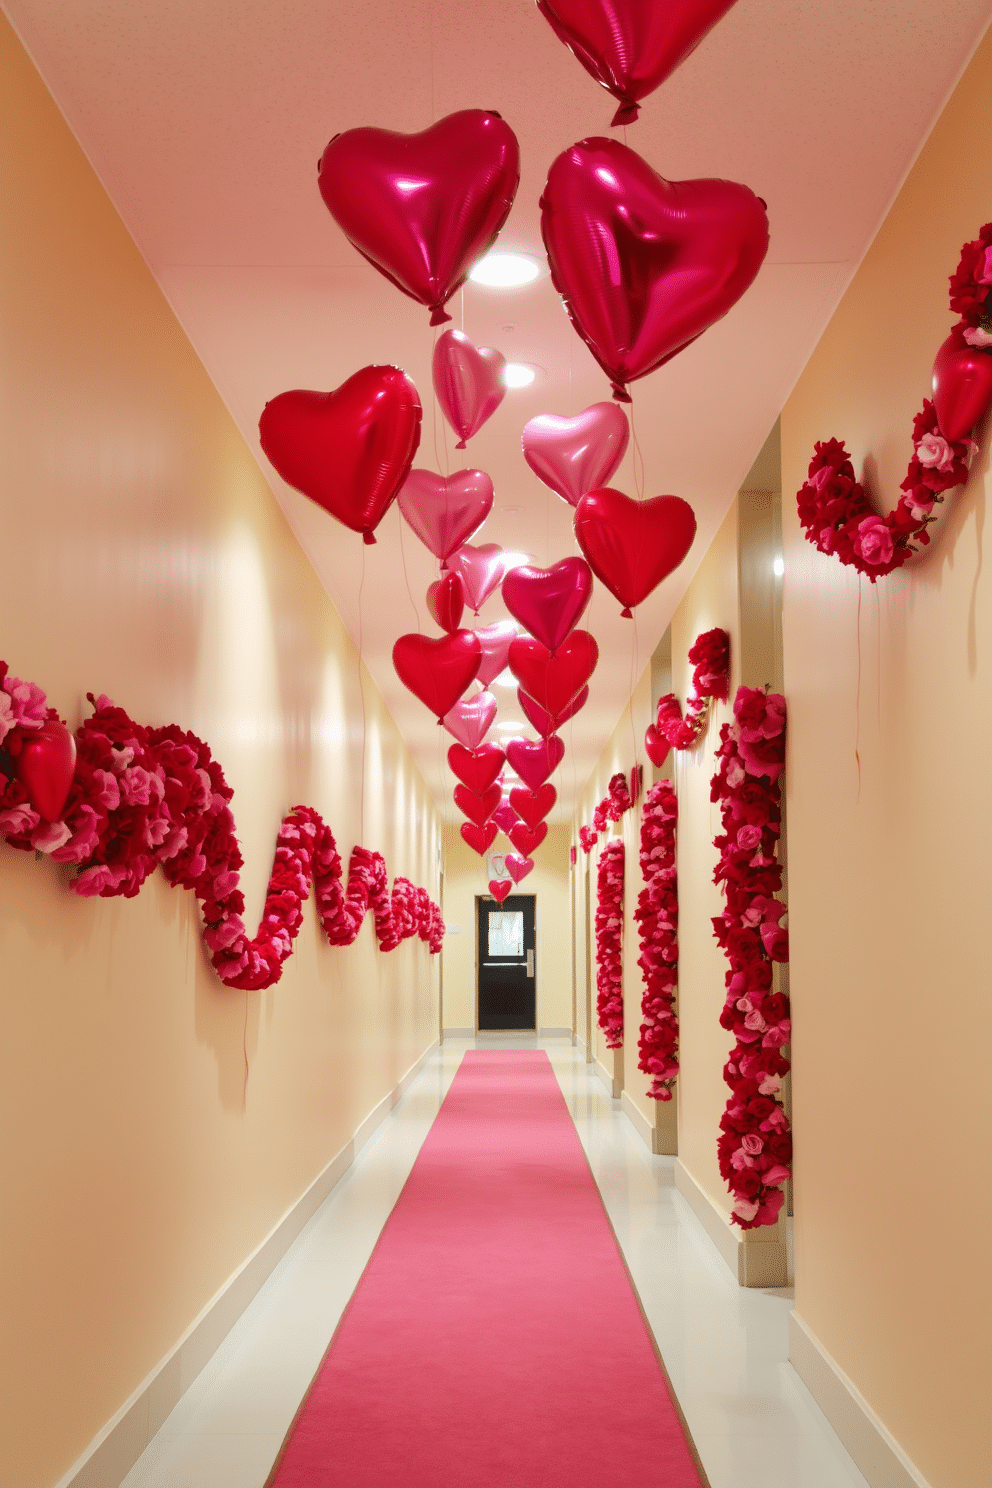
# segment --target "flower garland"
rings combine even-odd
[[[806,481],[797,494],[798,512],[807,540],[825,554],[832,554],[873,581],[899,567],[930,542],[927,527],[936,520],[933,507],[943,501],[945,492],[968,482],[968,462],[977,447],[969,438],[950,440],[942,434],[933,402],[926,399],[912,426],[914,450],[895,510],[881,517],[870,504],[843,443],[835,439],[816,443]],[[951,333],[959,333],[963,343],[979,350],[992,349],[992,225],[983,225],[978,239],[964,245],[958,267],[950,279],[950,309],[961,316]]]
[[[233,793],[205,742],[173,725],[152,729],[139,725],[106,697],[87,694],[95,710],[76,733],[76,763],[70,792],[59,822],[43,823],[15,769],[26,739],[56,717],[39,687],[11,676],[5,662],[0,664],[0,830],[15,850],[38,850],[78,869],[70,888],[81,896],[134,897],[154,868],[160,867],[171,885],[192,890],[203,907],[204,939],[217,975],[230,987],[260,989],[276,983],[302,923],[302,911],[313,884],[318,915],[331,945],[353,944],[367,911],[372,910],[379,947],[387,952],[415,933],[437,954],[445,934],[442,915],[425,890],[397,877],[391,895],[383,856],[356,845],[349,861],[347,883],[331,830],[312,807],[297,806],[285,817],[277,837],[275,859],[258,934],[250,939],[243,921],[244,899],[238,884],[242,859],[229,806]]]
[[[729,687],[729,634],[721,628],[714,628],[699,635],[688,653],[688,659],[693,665],[692,692],[688,698],[684,717],[678,700],[673,693],[662,696],[657,704],[656,725],[657,731],[671,748],[684,749],[691,747],[705,729],[711,699],[726,701]]]
[[[623,814],[632,808],[634,803],[627,778],[623,772],[617,772],[610,779],[607,794],[594,809],[593,826],[580,826],[579,831],[580,843],[584,852],[588,854],[596,843],[599,834],[605,831],[610,822],[618,822]]]
[[[625,850],[622,840],[614,839],[605,845],[599,859],[597,882],[597,907],[595,919],[597,975],[597,1013],[598,1025],[605,1035],[607,1047],[613,1049],[622,1047],[624,1018],[622,984],[622,938]]]
[[[718,769],[712,781],[711,800],[720,803],[723,833],[714,840],[720,855],[713,881],[725,887],[726,911],[713,920],[714,932],[729,961],[726,1002],[719,1021],[736,1039],[723,1073],[732,1093],[722,1118],[718,1150],[720,1170],[734,1197],[732,1220],[744,1229],[774,1223],[784,1200],[782,1185],[791,1175],[792,1146],[789,1122],[779,1095],[790,1064],[781,1051],[791,1038],[789,998],[773,990],[773,963],[788,961],[788,935],[781,922],[787,907],[775,896],[782,888],[782,869],[774,856],[781,827],[780,774],[784,766],[785,702],[781,695],[741,687],[734,702],[734,723],[722,726]]]
[[[676,851],[677,798],[669,781],[661,781],[648,791],[643,807],[639,859],[644,881],[633,918],[638,921],[641,951],[638,964],[644,974],[638,1068],[652,1078],[648,1096],[663,1101],[670,1101],[679,1067],[678,1050],[679,1033],[675,1002],[678,974],[678,905]]]

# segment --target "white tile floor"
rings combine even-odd
[[[673,1159],[652,1156],[584,1060],[565,1039],[543,1041],[572,1114],[712,1488],[868,1488],[786,1358],[790,1293],[741,1290],[673,1184]],[[446,1041],[323,1205],[124,1481],[123,1488],[260,1488],[341,1315],[470,1041]],[[529,1043],[489,1039],[485,1047],[535,1047]]]

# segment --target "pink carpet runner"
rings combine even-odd
[[[698,1473],[588,1163],[545,1053],[469,1051],[466,1055],[358,1286],[268,1482],[275,1488],[565,1488],[700,1488]]]

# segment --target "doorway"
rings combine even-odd
[[[477,1026],[480,1031],[536,1031],[535,918],[535,895],[510,895],[501,903],[488,896],[477,897],[477,949],[478,971]]]

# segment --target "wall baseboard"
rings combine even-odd
[[[573,1038],[573,1030],[569,1027],[542,1027],[539,1031],[540,1038],[566,1038],[571,1041]]]
[[[748,1231],[741,1231],[735,1227],[704,1191],[681,1161],[675,1158],[675,1186],[685,1199],[741,1286],[751,1288],[775,1288],[788,1286],[788,1264],[784,1218],[780,1215],[776,1225]]]
[[[442,1032],[442,1039],[458,1038],[459,1039],[471,1039],[475,1037],[476,1032],[474,1028],[449,1027],[445,1027]]]
[[[360,1124],[355,1133],[205,1307],[183,1335],[87,1447],[54,1488],[117,1488],[300,1233],[352,1164],[356,1156],[396,1104],[439,1045],[436,1039],[393,1088]]]
[[[659,1108],[653,1123],[634,1102],[625,1089],[620,1096],[621,1108],[653,1155],[677,1156],[677,1129],[674,1119],[674,1102]]]
[[[602,1081],[613,1100],[620,1100],[622,1093],[622,1086],[613,1073],[606,1068],[598,1058],[594,1057],[592,1061],[595,1072]]]
[[[929,1488],[927,1481],[872,1409],[869,1403],[794,1310],[789,1315],[789,1360],[825,1415],[859,1470],[873,1488]]]
[[[653,1125],[637,1106],[626,1090],[621,1092],[620,1099],[621,1108],[627,1116],[635,1130],[650,1150],[654,1151],[653,1139],[655,1134]]]

